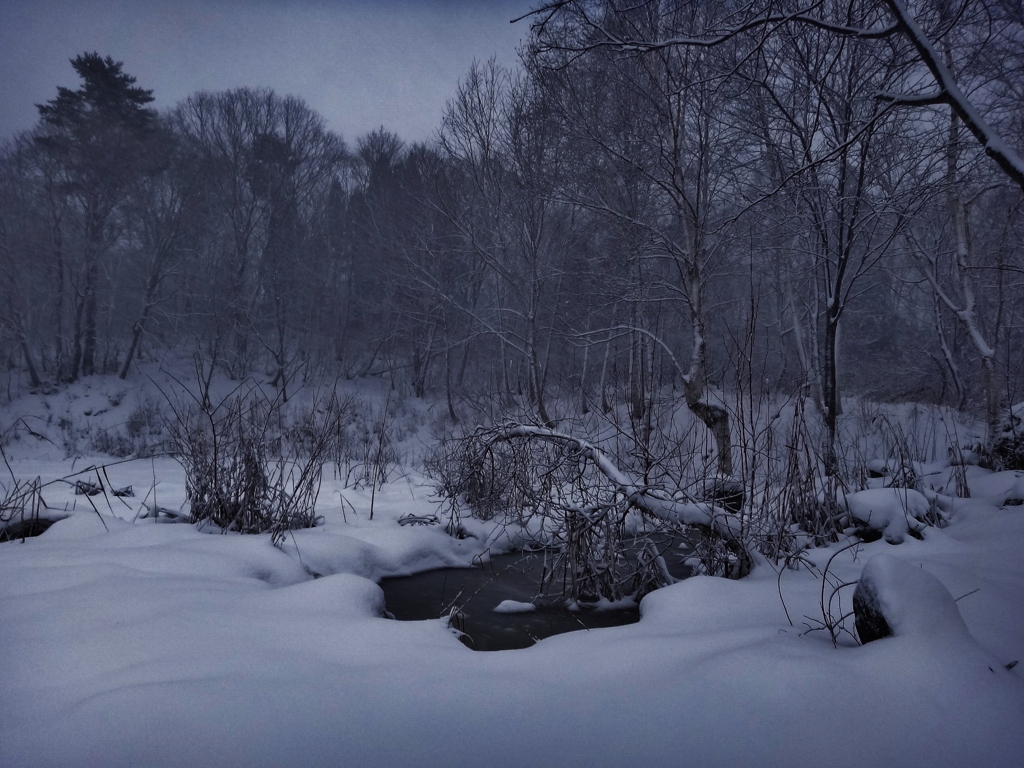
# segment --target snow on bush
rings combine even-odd
[[[908,532],[918,533],[926,527],[931,509],[928,500],[918,491],[905,488],[876,488],[843,495],[840,502],[847,510],[854,524],[878,532],[891,544],[898,544],[903,542]]]

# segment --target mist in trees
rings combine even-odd
[[[666,403],[682,403],[707,429],[718,475],[733,475],[733,396],[740,390],[810,398],[827,428],[823,448],[831,472],[844,395],[910,399],[975,409],[993,427],[1022,390],[1022,233],[1019,139],[1023,112],[1019,64],[1024,22],[1014,4],[949,2],[673,3],[571,0],[542,7],[521,22],[533,28],[516,69],[478,61],[454,89],[433,141],[412,145],[383,128],[346,144],[301,99],[254,88],[195,94],[164,113],[151,110],[152,95],[111,58],[88,52],[71,61],[82,83],[40,106],[37,128],[7,141],[0,152],[0,356],[35,388],[104,372],[131,378],[135,361],[198,352],[232,376],[260,375],[287,394],[297,377],[388,375],[415,396],[443,398],[450,422],[493,419],[505,414],[546,426],[623,406],[638,457],[653,444]]]

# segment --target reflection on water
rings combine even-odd
[[[397,620],[424,620],[447,616],[455,609],[452,625],[464,633],[462,640],[469,647],[480,651],[515,649],[529,647],[538,640],[569,631],[594,629],[636,623],[639,619],[639,608],[631,601],[614,610],[568,610],[562,598],[539,597],[537,591],[546,567],[551,568],[551,556],[542,552],[521,552],[492,557],[488,563],[471,569],[441,569],[401,578],[385,579],[380,583],[385,595],[387,609]],[[493,608],[508,600],[536,605],[535,611],[523,613],[496,613]],[[689,572],[679,555],[667,559],[670,572],[677,578],[684,578]],[[556,582],[547,591],[558,591],[562,586]]]

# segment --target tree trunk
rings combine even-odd
[[[707,402],[706,363],[707,358],[704,316],[704,287],[701,280],[701,270],[696,258],[697,248],[692,248],[691,257],[681,270],[682,279],[687,291],[693,338],[693,346],[689,370],[684,379],[684,393],[687,406],[710,431],[716,443],[718,472],[723,477],[732,477],[733,471],[730,418],[727,411],[723,407]]]
[[[83,342],[81,364],[81,373],[85,376],[92,376],[95,372],[95,363],[97,324],[97,298],[96,294],[99,272],[96,255],[90,246],[87,251],[84,290],[82,301],[83,319]]]
[[[41,386],[42,382],[32,356],[28,342],[23,331],[19,331],[19,343],[21,347],[25,361],[26,367],[29,374],[31,384],[33,388],[37,388]]]
[[[702,340],[695,349],[690,371],[684,386],[684,390],[687,406],[708,429],[715,440],[717,453],[717,466],[719,474],[724,477],[732,477],[733,471],[730,421],[728,413],[723,407],[709,403],[706,398],[706,386],[704,378],[705,357],[706,353]]]
[[[836,361],[838,350],[838,318],[830,305],[827,310],[825,334],[822,379],[822,404],[823,418],[826,428],[824,451],[824,467],[826,476],[837,476],[839,469],[836,448],[838,417],[840,413]]]
[[[458,425],[460,420],[454,407],[453,397],[451,348],[450,344],[446,343],[445,359],[446,377],[446,402],[450,418],[451,418],[453,425]]]
[[[77,380],[81,369],[82,357],[82,322],[84,306],[84,301],[82,297],[78,295],[75,307],[74,325],[72,347],[72,358],[68,373],[68,381],[73,382]]]
[[[957,197],[957,148],[959,141],[959,121],[956,113],[951,112],[948,131],[947,162],[947,203],[952,224],[956,257],[956,268],[963,300],[963,308],[952,307],[963,324],[979,357],[985,399],[987,430],[986,448],[990,448],[1007,405],[1005,398],[1005,385],[997,366],[995,345],[999,342],[990,343],[984,336],[978,316],[972,271],[975,262],[973,242],[968,207]]]
[[[63,332],[63,322],[65,299],[65,271],[62,235],[59,216],[54,211],[51,225],[51,241],[54,257],[54,285],[55,289],[54,304],[54,349],[55,371],[56,378],[60,380],[66,374],[65,367],[64,353],[65,342]]]
[[[118,375],[120,379],[124,380],[128,373],[130,365],[134,357],[144,331],[146,323],[156,303],[156,294],[160,281],[162,260],[158,257],[155,261],[146,287],[143,310],[139,318],[133,325],[133,335],[125,359]]]

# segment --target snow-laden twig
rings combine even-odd
[[[640,484],[624,472],[600,449],[588,441],[549,428],[515,423],[510,423],[478,433],[485,448],[499,442],[508,442],[518,439],[542,441],[572,448],[576,454],[588,460],[614,487],[624,497],[626,505],[643,513],[667,522],[696,527],[717,538],[721,539],[738,560],[737,578],[746,575],[752,566],[752,560],[739,517],[713,504],[673,498],[659,489]]]
[[[904,33],[935,80],[939,89],[938,93],[929,95],[930,102],[943,101],[947,103],[982,146],[986,154],[1024,191],[1024,161],[996,132],[962,90],[930,40],[902,0],[885,0],[900,29]]]

